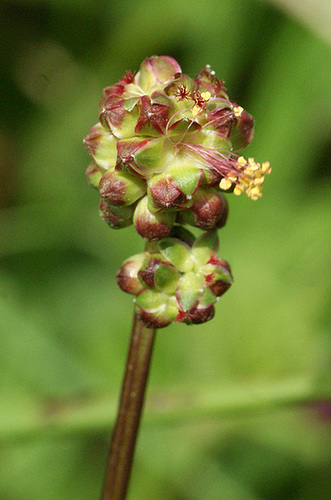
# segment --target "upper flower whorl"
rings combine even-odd
[[[226,222],[227,205],[221,192],[228,191],[238,195],[245,190],[250,199],[258,199],[261,195],[261,187],[265,175],[270,172],[270,165],[266,162],[261,166],[252,159],[247,160],[235,153],[249,144],[253,137],[254,120],[243,108],[229,100],[223,82],[218,80],[209,66],[205,66],[194,80],[182,73],[179,65],[173,58],[166,56],[155,56],[145,59],[136,75],[128,71],[118,83],[104,89],[99,108],[99,123],[93,127],[84,142],[92,158],[92,163],[86,173],[92,185],[98,189],[107,206],[103,209],[104,218],[113,227],[122,227],[119,221],[124,220],[123,227],[133,222],[139,234],[149,241],[160,239],[169,234],[174,222],[188,224],[208,230],[220,227]],[[208,214],[208,205],[204,211],[201,207],[204,201],[210,205],[211,195],[215,201],[212,205],[215,212],[211,218]],[[127,208],[131,206],[129,218]]]

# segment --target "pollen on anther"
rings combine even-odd
[[[267,162],[263,162],[262,165],[262,172],[265,174],[269,174],[271,173],[271,169],[270,164],[267,160]]]
[[[241,115],[244,110],[241,106],[235,106],[233,109],[234,114],[235,118],[236,116],[237,118],[241,116]]]
[[[246,159],[242,156],[240,156],[237,161],[239,165],[243,165],[242,166],[247,164],[247,163]]]
[[[198,115],[197,114],[201,111],[201,108],[199,106],[195,105],[194,105],[192,109],[192,110],[194,117]]]
[[[238,185],[234,188],[233,193],[237,196],[238,196],[243,193],[244,189],[244,187],[239,185]]]
[[[226,178],[222,178],[219,184],[219,187],[224,190],[228,190],[232,185],[232,181]]]
[[[205,101],[208,101],[210,99],[211,95],[212,94],[208,91],[204,92],[203,93],[202,91],[201,96]]]

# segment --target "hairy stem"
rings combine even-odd
[[[144,327],[135,311],[132,329],[131,338],[121,395],[117,419],[113,433],[109,453],[107,464],[103,492],[101,498],[103,500],[121,500],[125,499],[126,493],[128,487],[135,445],[144,398],[155,334],[155,329]]]

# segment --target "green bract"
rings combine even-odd
[[[171,236],[148,246],[145,252],[132,257],[126,260],[117,274],[118,284],[124,291],[136,295],[136,303],[141,319],[146,326],[159,328],[164,327],[175,321],[190,324],[196,324],[208,321],[214,316],[214,304],[233,282],[229,264],[225,261],[217,257],[218,240],[216,232],[205,233],[196,239],[187,230],[183,233],[175,227]]]

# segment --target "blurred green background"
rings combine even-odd
[[[137,70],[144,57],[165,54],[177,58],[184,72],[194,76],[207,62],[225,82],[230,96],[256,118],[255,139],[245,153],[259,161],[269,160],[273,168],[258,202],[230,196],[230,216],[226,227],[220,231],[220,256],[230,261],[236,283],[219,302],[214,320],[200,327],[172,326],[158,332],[151,372],[146,410],[139,438],[129,500],[231,500],[326,499],[330,497],[328,416],[331,408],[322,402],[327,398],[330,189],[328,174],[330,123],[330,4],[324,1],[182,0],[99,1],[79,0],[3,0],[0,6],[0,150],[0,384],[0,498],[4,500],[90,500],[99,496],[110,435],[124,367],[132,316],[132,298],[117,289],[114,276],[123,259],[142,250],[142,244],[132,227],[112,232],[98,216],[98,195],[88,186],[84,172],[90,160],[81,142],[97,119],[97,106],[103,87],[115,83],[126,70]]]

